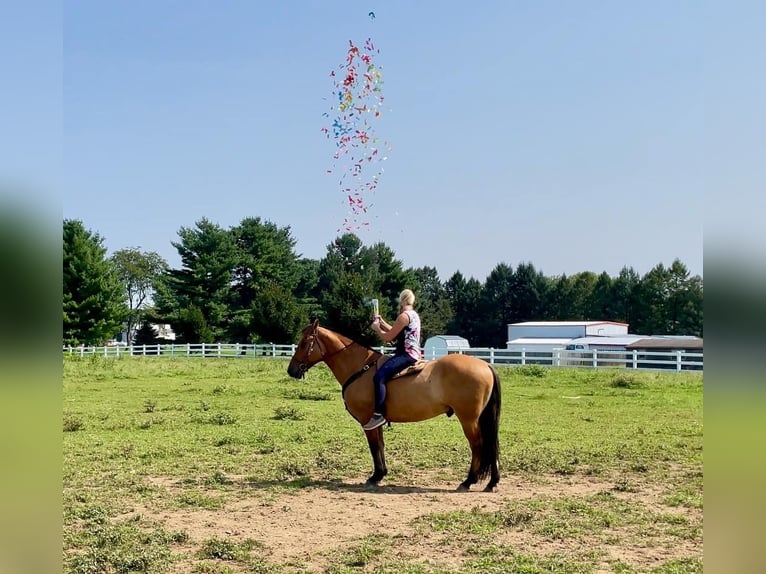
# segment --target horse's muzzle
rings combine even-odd
[[[288,366],[287,371],[288,375],[293,378],[299,379],[304,378],[307,368],[301,363],[293,363],[291,362]]]

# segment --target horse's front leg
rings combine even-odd
[[[365,431],[374,466],[373,474],[367,480],[366,485],[377,485],[382,478],[388,473],[385,458],[383,431],[383,427],[379,427],[370,431]]]

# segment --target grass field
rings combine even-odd
[[[534,366],[499,368],[503,397],[500,468],[503,476],[497,493],[452,493],[467,471],[469,450],[456,419],[443,417],[417,424],[395,425],[385,430],[389,474],[377,490],[361,486],[373,467],[361,428],[344,410],[338,383],[324,366],[314,367],[303,381],[291,380],[285,373],[286,361],[264,359],[108,358],[65,357],[63,386],[64,522],[64,570],[78,574],[102,572],[406,573],[420,574],[652,572],[666,574],[702,572],[703,457],[702,376],[695,374],[549,369]]]

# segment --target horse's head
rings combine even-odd
[[[299,343],[287,369],[288,375],[294,378],[302,378],[311,367],[323,359],[323,354],[319,340],[319,321],[317,319],[310,325],[303,329]]]

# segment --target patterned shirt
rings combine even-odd
[[[413,310],[407,310],[403,312],[409,316],[409,324],[397,335],[396,342],[396,346],[395,355],[407,355],[416,361],[421,359],[420,336],[420,319],[418,313]]]

